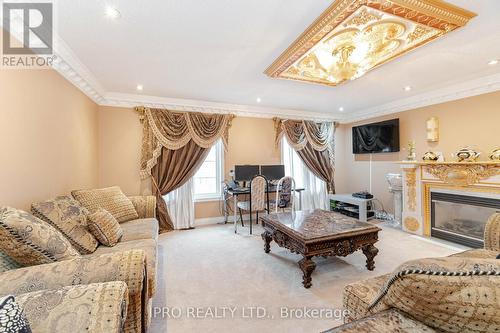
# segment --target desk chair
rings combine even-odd
[[[276,200],[271,203],[272,208],[277,214],[281,208],[284,212],[285,208],[291,207],[292,213],[295,209],[295,202],[294,198],[296,186],[295,185],[295,181],[292,177],[286,176],[279,180],[277,185],[276,196]]]
[[[269,196],[268,187],[269,187],[267,179],[262,175],[258,175],[253,177],[250,183],[250,200],[246,201],[238,202],[237,207],[239,210],[241,220],[243,221],[242,214],[242,210],[249,211],[250,215],[250,234],[252,234],[252,211],[256,211],[257,224],[259,211],[265,211],[269,212]]]

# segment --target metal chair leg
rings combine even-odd
[[[252,212],[250,209],[250,234],[252,234]]]
[[[259,222],[259,213],[257,210],[256,215],[256,223],[258,226]]]
[[[241,222],[242,227],[244,227],[243,217],[242,216],[242,212],[241,208],[237,208],[239,209],[239,211]]]

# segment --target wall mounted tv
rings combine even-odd
[[[352,130],[353,154],[385,153],[392,152],[397,152],[400,150],[399,137],[399,119],[394,119],[386,121],[353,127]]]

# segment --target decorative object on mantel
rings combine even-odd
[[[491,161],[500,162],[500,148],[496,148],[498,149],[493,150],[489,156],[489,158]]]
[[[439,118],[437,117],[431,117],[426,120],[427,135],[427,141],[430,142],[435,142],[439,141]]]
[[[467,147],[465,147],[456,152],[455,155],[457,159],[458,162],[476,162],[479,157],[481,153],[476,151],[471,148]]]
[[[496,175],[500,175],[500,164],[492,163],[488,162],[484,163],[478,162],[473,163],[448,163],[430,164],[424,166],[426,171],[437,178],[446,183],[458,186],[465,186],[477,184],[482,180],[492,177]]]
[[[414,140],[412,140],[408,142],[407,149],[408,150],[407,161],[416,161],[416,156],[415,145],[416,145]]]
[[[429,151],[425,153],[424,154],[422,158],[424,161],[431,162],[437,162],[439,158],[439,155],[437,153],[430,151]]]
[[[359,78],[371,70],[400,56],[466,25],[476,14],[443,1],[429,0],[336,0],[295,40],[265,72],[269,77],[307,82],[333,86]]]
[[[275,141],[277,148],[283,135],[291,147],[295,150],[302,161],[311,172],[320,179],[326,182],[327,186],[328,192],[334,194],[335,190],[334,178],[335,166],[334,136],[337,123],[333,122],[318,122],[303,120],[298,120],[273,118],[276,132]]]

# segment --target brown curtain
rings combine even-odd
[[[334,174],[334,167],[330,160],[330,153],[326,150],[322,151],[318,151],[312,148],[312,147],[309,143],[304,146],[306,147],[296,152],[307,167],[312,173],[322,180],[326,182],[328,191],[330,193],[335,193]]]
[[[297,153],[309,170],[319,178],[326,182],[329,193],[335,193],[334,175],[335,169],[334,136],[336,123],[332,122],[318,122],[302,120],[288,120],[275,118],[276,140],[276,145],[278,145],[280,139],[284,136],[290,145]]]
[[[186,145],[176,150],[171,150],[163,147],[160,155],[158,158],[157,163],[152,170],[152,179],[157,199],[157,215],[160,225],[160,233],[174,229],[173,223],[169,215],[165,201],[163,200],[163,196],[180,187],[194,175],[201,165],[210,151],[210,148],[203,148],[197,145],[194,141],[190,140]]]
[[[212,145],[221,138],[226,148],[228,141],[228,131],[234,116],[230,114],[209,114],[189,112],[175,112],[163,109],[155,109],[144,107],[138,107],[139,117],[143,126],[143,135],[141,165],[140,175],[142,179],[151,177],[153,185],[153,190],[157,198],[157,214],[160,226],[160,233],[174,229],[174,225],[169,215],[163,196],[185,184],[197,171],[207,156]]]

